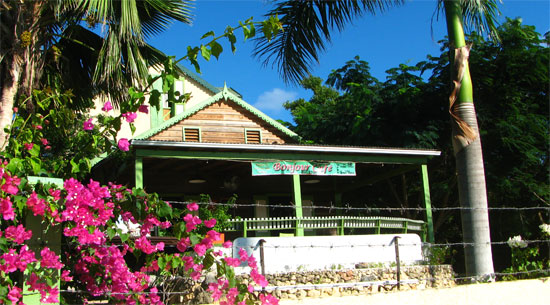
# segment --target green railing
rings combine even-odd
[[[365,217],[343,216],[330,216],[326,217],[285,217],[263,218],[255,218],[229,219],[230,227],[224,231],[242,231],[243,237],[247,237],[249,231],[277,231],[303,229],[307,230],[336,229],[338,235],[344,235],[345,229],[372,229],[372,233],[379,234],[388,232],[413,233],[418,233],[425,241],[426,229],[425,222],[420,220],[413,220],[405,218],[383,217],[373,216]]]

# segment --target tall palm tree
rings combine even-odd
[[[472,83],[468,68],[468,56],[469,50],[464,41],[464,26],[479,31],[494,33],[496,29],[495,22],[498,12],[495,0],[439,0],[437,8],[445,11],[451,53],[455,56],[450,60],[455,68],[452,77],[453,91],[449,100],[450,104],[449,108],[453,129],[453,139],[460,197],[463,234],[465,245],[466,274],[478,277],[491,276],[494,272],[491,250],[485,179],[481,146],[473,100]],[[285,29],[271,41],[260,39],[256,41],[256,56],[263,59],[266,65],[270,63],[277,67],[283,79],[288,82],[295,82],[307,75],[311,65],[319,59],[318,51],[324,51],[325,43],[330,42],[330,33],[332,29],[343,30],[346,23],[366,12],[374,14],[396,5],[400,5],[404,1],[379,0],[371,1],[367,0],[357,1],[350,0],[332,1],[315,0],[311,1],[289,1],[278,2],[268,15],[278,15]]]
[[[146,39],[165,30],[172,21],[191,23],[190,4],[193,0],[128,0],[124,1],[104,0],[93,1],[85,0],[13,0],[0,2],[0,78],[2,87],[0,93],[0,151],[6,141],[5,127],[10,124],[13,114],[13,107],[31,95],[32,90],[44,84],[43,72],[47,69],[54,71],[47,80],[48,87],[54,82],[75,91],[77,99],[83,100],[97,94],[106,93],[116,103],[122,102],[127,88],[132,85],[143,84],[148,74],[148,66],[158,62],[167,56],[146,44]],[[32,104],[27,100],[25,106],[32,108]]]

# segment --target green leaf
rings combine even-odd
[[[129,239],[130,235],[131,234],[125,233],[119,235],[121,240],[123,243],[127,241]]]
[[[172,207],[166,203],[165,202],[161,202],[159,203],[158,212],[157,210],[158,217],[171,217],[172,215]]]
[[[212,55],[218,59],[219,59],[219,55],[222,53],[223,49],[223,47],[218,42],[214,41],[210,42],[209,44],[211,52]]]
[[[199,243],[200,243],[201,239],[202,239],[201,236],[200,236],[196,233],[191,233],[189,237],[190,239],[191,245],[195,245]]]
[[[152,90],[150,94],[149,102],[152,107],[154,107],[159,108],[159,104],[161,93],[157,90]]]
[[[80,172],[80,168],[78,163],[74,161],[76,160],[74,158],[70,160],[71,168],[71,173],[78,174]]]
[[[12,173],[16,173],[22,171],[23,169],[23,163],[21,159],[17,158],[11,158],[6,168]]]
[[[35,144],[35,146],[34,144],[31,150],[29,150],[29,154],[33,157],[38,157],[40,153],[40,145]]]
[[[210,61],[211,54],[211,50],[206,46],[205,45],[201,45],[201,54],[203,58],[207,61]]]
[[[175,255],[172,259],[171,264],[172,268],[177,268],[182,265],[182,259],[179,257],[175,257]]]
[[[206,38],[212,36],[210,37],[215,37],[215,35],[214,31],[210,31],[206,33],[200,38],[202,39]]]
[[[157,262],[160,270],[164,270],[167,264],[167,259],[163,256],[162,256],[158,258]]]
[[[111,227],[107,228],[106,232],[108,237],[110,238],[108,239],[112,239],[116,234],[116,230]]]
[[[40,173],[42,169],[41,164],[41,160],[38,158],[30,158],[28,159],[30,163],[34,174],[37,175]]]
[[[208,269],[214,264],[215,260],[211,253],[207,253],[204,258],[203,261],[203,263],[204,269]]]

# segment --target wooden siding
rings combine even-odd
[[[293,141],[290,137],[260,119],[245,109],[231,102],[219,101],[186,118],[149,139],[153,140],[174,141],[179,142],[183,141],[183,131],[185,126],[200,128],[201,136],[201,142],[220,143],[246,143],[245,136],[245,130],[251,129],[256,130],[261,130],[261,135],[262,143],[267,144],[277,144],[292,143]]]

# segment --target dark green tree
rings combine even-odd
[[[449,138],[450,128],[445,114],[448,110],[440,101],[448,95],[447,81],[450,70],[447,42],[443,42],[443,52],[438,56],[428,56],[426,60],[413,66],[401,65],[388,71],[387,79],[383,84],[375,80],[362,82],[371,78],[367,63],[356,58],[331,74],[324,86],[318,78],[306,78],[302,83],[304,87],[312,90],[314,95],[310,101],[300,100],[288,103],[286,107],[290,110],[296,123],[296,131],[304,138],[319,143],[430,148],[442,150],[442,156],[431,161],[432,200],[435,207],[458,207],[457,179],[453,163],[453,149]],[[485,149],[484,159],[487,172],[488,199],[491,207],[513,206],[518,207],[547,207],[550,200],[548,165],[550,113],[548,108],[549,84],[549,46],[532,26],[522,25],[520,20],[507,20],[497,31],[502,40],[498,43],[476,34],[469,35],[468,40],[475,45],[476,51],[470,58],[472,74],[479,81],[473,84],[479,106],[478,115]],[[491,215],[492,235],[495,240],[502,241],[516,234],[537,238],[541,219],[547,222],[546,215],[528,211],[520,212],[493,211]],[[460,215],[455,211],[439,211],[434,216],[438,241],[460,241],[459,223]],[[347,101],[359,100],[362,96],[357,92],[376,92],[370,100],[348,105]],[[341,114],[344,107],[348,113],[369,113],[365,117],[339,115],[327,116],[331,113]],[[508,256],[497,255],[497,265],[501,270],[507,262],[499,258]],[[348,87],[342,86],[340,80],[350,81]],[[356,76],[357,71],[362,71],[363,76]],[[326,124],[328,117],[332,124]]]

